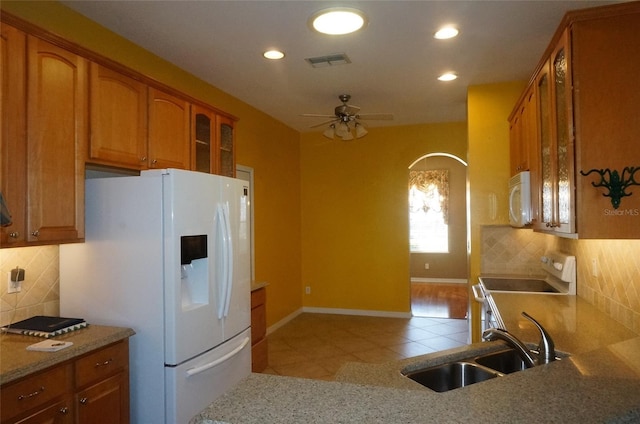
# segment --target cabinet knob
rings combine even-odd
[[[20,234],[18,233],[20,232],[10,232],[9,235],[9,237],[14,238],[18,238]]]
[[[39,230],[36,230],[32,231],[31,235],[35,237],[39,237]]]
[[[140,162],[146,162],[147,158],[146,156],[142,156],[144,157],[140,158]]]
[[[59,411],[60,414],[64,415],[68,414],[69,410],[69,408],[65,406],[65,407],[60,408]]]
[[[156,165],[157,163],[157,159],[153,159],[155,160],[152,160],[151,165]]]
[[[86,397],[84,397],[80,399],[79,402],[84,405],[88,403],[88,398]]]

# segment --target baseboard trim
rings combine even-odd
[[[404,318],[411,318],[412,316],[411,312],[403,312],[383,311],[369,310],[330,308],[308,307],[303,307],[301,311],[311,313],[332,314],[345,315],[366,316],[381,317]]]
[[[426,278],[412,277],[410,281],[412,282],[410,283],[447,283],[464,284],[468,284],[468,280],[466,279],[460,279],[438,278]]]
[[[268,327],[266,333],[269,335],[288,323],[302,313],[306,312],[309,313],[331,314],[346,315],[382,317],[399,318],[412,318],[411,312],[396,312],[384,311],[362,310],[331,308],[303,307],[288,315],[276,323]]]
[[[272,325],[267,328],[266,333],[268,335],[272,333],[277,330],[291,321],[303,312],[303,308],[301,308],[297,310],[288,315],[279,321]]]

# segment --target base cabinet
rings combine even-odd
[[[125,424],[129,423],[129,399],[128,340],[124,340],[96,350],[76,359],[68,361],[1,387],[1,424],[23,423],[36,424],[54,423],[59,424]]]
[[[262,287],[252,291],[251,296],[251,332],[252,354],[252,372],[262,372],[268,367],[268,357],[266,331],[266,288]]]

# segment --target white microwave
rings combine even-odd
[[[509,183],[509,222],[512,227],[523,227],[531,223],[531,208],[530,173],[528,170],[517,174],[510,178]]]

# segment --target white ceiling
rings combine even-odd
[[[300,117],[302,113],[332,114],[334,107],[340,104],[337,95],[344,93],[353,95],[350,103],[361,107],[361,113],[392,113],[396,118],[392,121],[365,121],[370,126],[466,121],[466,92],[469,85],[528,79],[566,11],[610,3],[605,1],[485,1],[193,1],[178,1],[62,1],[66,5],[150,51],[301,132],[311,131],[310,126],[323,122],[323,118]],[[368,15],[369,25],[363,30],[352,35],[328,36],[315,33],[308,28],[307,20],[315,11],[332,6],[356,7]],[[304,58],[346,52],[352,64],[313,69]],[[432,35],[443,24],[455,24],[461,31],[455,40],[436,41]],[[269,61],[262,57],[262,52],[272,48],[282,49],[286,55],[282,61]],[[454,71],[460,76],[456,81],[443,83],[435,78],[444,71]]]

